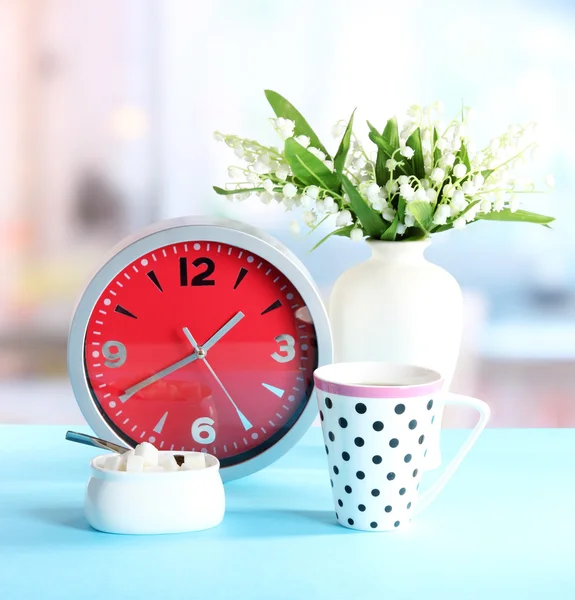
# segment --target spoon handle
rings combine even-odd
[[[122,454],[128,450],[128,448],[102,439],[78,432],[68,431],[65,436],[66,440],[103,449]]]

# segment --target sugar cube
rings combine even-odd
[[[146,472],[166,472],[164,468],[161,466],[144,466],[143,471]]]
[[[147,442],[142,442],[144,443],[138,445],[135,450],[135,454],[142,457],[144,461],[145,466],[158,466],[158,457],[159,453],[157,449],[151,444]]]
[[[173,455],[168,454],[160,455],[159,464],[163,467],[165,471],[178,471],[179,467]]]
[[[205,467],[205,459],[203,453],[191,453],[185,455],[183,469],[190,470],[201,469]]]
[[[107,456],[104,461],[103,468],[109,470],[116,471],[120,470],[120,468],[122,461],[122,457],[118,454],[112,454],[114,455]]]
[[[144,458],[143,456],[135,454],[127,457],[126,466],[126,472],[142,472],[144,468]]]

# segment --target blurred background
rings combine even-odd
[[[358,105],[357,122],[368,118],[380,128],[393,113],[401,113],[410,105],[443,100],[447,113],[456,113],[463,101],[476,110],[472,128],[480,147],[515,122],[538,122],[540,147],[532,177],[541,182],[549,171],[558,181],[552,194],[535,196],[528,208],[559,217],[552,230],[532,225],[483,223],[437,236],[426,256],[450,271],[464,287],[467,323],[453,390],[480,396],[493,406],[495,427],[575,427],[575,201],[575,167],[573,103],[575,96],[575,4],[570,0],[450,0],[397,2],[392,0],[210,0],[0,0],[0,422],[82,423],[67,381],[65,357],[68,326],[74,306],[90,276],[111,248],[125,236],[158,219],[193,214],[224,215],[251,222],[281,239],[306,263],[326,299],[336,278],[348,267],[369,257],[367,247],[337,238],[309,254],[316,237],[294,236],[287,226],[295,216],[251,200],[237,205],[216,197],[210,186],[227,182],[227,166],[234,163],[232,150],[212,140],[213,129],[278,143],[267,119],[272,115],[262,91],[269,87],[290,99],[327,141],[331,126]],[[466,424],[454,414],[446,425]]]

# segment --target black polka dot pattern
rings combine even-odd
[[[335,465],[333,468],[333,472],[337,475],[339,474],[339,468]]]
[[[425,436],[423,435],[422,434],[419,438],[418,442],[420,445],[423,444],[424,440],[425,440]]]
[[[409,463],[412,459],[412,455],[410,454],[406,454],[404,458],[404,462],[407,463]]]
[[[407,505],[407,509],[410,509],[412,504],[410,501]]]
[[[357,403],[355,406],[355,409],[358,414],[365,414],[367,410],[367,408],[365,404],[361,403]]]
[[[374,457],[373,455],[372,462],[377,465],[382,463],[382,457],[379,455],[375,455]]]
[[[389,443],[390,447],[392,448],[396,448],[399,444],[399,440],[396,438],[392,438]]]
[[[413,477],[416,477],[418,473],[418,469],[415,469],[413,472]]]
[[[377,421],[373,423],[373,429],[378,432],[383,430],[384,429],[384,425],[381,421]]]
[[[385,512],[388,513],[390,513],[392,510],[392,506],[388,505],[385,508]]]
[[[417,421],[414,419],[409,422],[409,429],[414,430],[417,426]]]
[[[326,444],[325,448],[326,454],[330,455],[329,454],[329,449]]]
[[[324,416],[322,411],[320,409],[320,413],[319,411],[321,421],[324,421]]]
[[[358,510],[361,512],[365,512],[366,508],[367,507],[363,504],[359,504],[358,506]]]
[[[435,416],[432,416],[431,423],[432,424],[433,424],[435,420]]]
[[[331,442],[333,442],[335,441],[335,437],[334,433],[330,431],[328,434],[328,437]]]
[[[378,526],[377,522],[374,521],[370,523],[370,527],[374,529],[378,527]]]
[[[406,492],[406,488],[402,487],[399,491],[400,496],[401,495],[404,495]]]
[[[427,404],[427,410],[431,410],[431,409],[433,406],[433,401],[431,398]]]
[[[338,499],[338,505],[341,507],[343,507],[343,501],[340,499]]]
[[[355,445],[358,447],[363,447],[365,443],[363,438],[361,437],[356,437],[354,441]]]
[[[356,473],[356,477],[360,480],[366,479],[365,478],[365,473],[362,471],[357,471]]]
[[[338,421],[339,424],[341,428],[347,428],[348,424],[347,420],[344,418],[340,418]]]
[[[380,495],[380,491],[377,489],[372,489],[371,494],[372,496],[376,497]]]
[[[387,479],[390,481],[394,480],[396,476],[394,472],[389,472],[387,475]]]
[[[345,489],[346,493],[351,494],[352,492],[352,488],[348,485],[346,485],[344,489]]]
[[[395,528],[399,527],[400,523],[400,521],[396,521],[394,524],[394,527],[397,527]]]
[[[403,404],[397,404],[394,409],[395,413],[399,415],[404,413],[405,411],[405,405]]]
[[[354,525],[354,520],[351,518],[348,519],[348,524],[350,525]]]
[[[342,451],[342,459],[345,461],[349,461],[350,459],[350,455],[349,453],[344,451],[343,453]]]
[[[326,398],[325,400],[325,404],[328,409],[331,409],[333,406],[332,400],[330,398]]]
[[[332,488],[334,487],[334,483],[332,479],[330,479],[330,483]]]

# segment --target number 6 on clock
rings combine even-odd
[[[271,355],[274,360],[281,363],[285,363],[291,361],[295,356],[295,341],[293,337],[287,334],[281,334],[275,338],[276,343],[280,343],[279,350],[281,354],[279,352],[275,352]],[[286,342],[282,345],[281,342]]]
[[[198,417],[193,423],[191,429],[191,434],[194,441],[201,444],[209,444],[215,441],[216,437],[215,429],[213,428],[214,420],[208,417]]]

